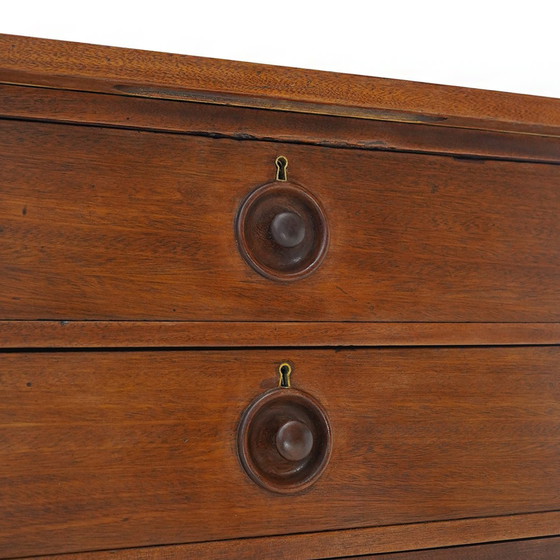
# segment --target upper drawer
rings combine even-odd
[[[447,157],[200,137],[59,124],[2,121],[0,133],[0,319],[308,320],[403,321],[556,321],[560,319],[560,167],[553,165],[459,159]],[[312,274],[291,282],[270,279],[256,272],[240,254],[235,225],[240,205],[254,189],[275,179],[275,160],[280,154],[289,158],[289,179],[309,192],[323,212],[329,239],[312,220],[306,226],[327,249],[322,262]],[[269,230],[257,222],[247,232],[261,238],[264,253],[276,250]],[[287,209],[301,211],[289,192],[266,211],[278,214]]]

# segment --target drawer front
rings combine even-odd
[[[3,121],[0,125],[0,319],[72,319],[433,321],[560,321],[560,168],[553,165],[459,159],[448,157],[213,138],[43,123]],[[235,223],[241,204],[255,188],[275,180],[278,155],[288,158],[288,181],[298,184],[319,205],[326,223],[324,232],[316,219],[308,222],[306,232],[314,234],[316,269],[292,282],[260,274],[243,255]],[[248,220],[248,236],[262,236],[249,249],[274,266],[286,266],[276,253],[303,259],[290,248],[280,249],[270,241],[268,225]],[[275,213],[298,204],[292,191],[284,193]],[[298,231],[287,243],[298,243]]]
[[[521,347],[517,348],[451,348],[320,350],[58,352],[0,353],[0,491],[3,513],[0,519],[0,556],[16,556],[285,534],[450,519],[460,519],[560,509],[560,347]],[[276,393],[304,392],[325,411],[330,431],[330,451],[324,471],[304,489],[286,493],[265,487],[245,472],[238,450],[238,431],[244,411],[256,398],[276,387]],[[291,364],[290,388],[278,388],[280,363]]]

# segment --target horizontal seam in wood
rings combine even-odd
[[[348,533],[380,529],[415,527],[439,524],[459,524],[470,521],[508,519],[513,517],[534,516],[549,514],[560,513],[560,509],[531,512],[520,512],[508,514],[474,517],[448,519],[398,524],[348,528],[344,529],[330,529],[319,531],[296,533],[284,533],[267,535],[240,537],[225,539],[197,541],[168,543],[159,545],[153,545],[138,547],[130,547],[114,549],[103,549],[64,553],[15,557],[10,560],[24,560],[28,558],[40,558],[59,557],[82,554],[99,554],[105,552],[118,552],[155,550],[166,547],[210,544],[262,540],[283,537],[288,537],[318,536],[333,533]],[[527,537],[494,541],[482,541],[469,543],[463,546],[479,544],[488,544],[492,542],[508,542],[512,540],[527,540]],[[404,549],[398,552],[410,552],[414,550],[426,550],[449,547],[446,546],[410,549]],[[539,538],[551,538],[560,536],[560,532],[542,536]]]
[[[515,136],[533,136],[545,138],[560,138],[560,132],[556,134],[536,133],[511,130],[470,127],[448,124],[425,122],[416,122],[405,120],[394,120],[367,118],[357,116],[323,113],[294,111],[288,108],[262,107],[215,103],[208,101],[171,98],[165,97],[143,96],[103,91],[59,87],[44,85],[27,84],[0,80],[0,85],[11,86],[18,88],[45,90],[60,92],[74,93],[112,98],[138,99],[169,104],[185,104],[201,106],[208,106],[252,111],[257,112],[265,111],[269,112],[290,113],[302,114],[318,118],[330,118],[361,121],[372,121],[382,123],[395,123],[399,125],[404,125],[418,127],[424,127],[428,126],[440,129],[468,130],[476,132],[501,134]],[[508,121],[495,121],[499,122],[510,122]]]
[[[435,157],[444,157],[465,160],[493,161],[547,165],[560,165],[560,160],[550,160],[526,157],[490,156],[457,152],[449,152],[429,150],[397,148],[392,147],[349,145],[345,143],[324,142],[275,138],[241,133],[233,134],[214,132],[166,130],[168,129],[130,125],[105,124],[90,122],[84,122],[51,118],[40,118],[0,115],[0,120],[22,122],[34,122],[65,126],[77,126],[104,129],[139,131],[156,134],[165,134],[181,136],[200,137],[218,140],[223,139],[244,142],[261,142],[320,147],[339,150],[357,150],[369,152],[382,152],[424,155]],[[506,134],[506,132],[496,131],[497,132]]]
[[[202,319],[192,320],[162,319],[51,319],[47,318],[33,319],[22,319],[0,318],[0,324],[5,322],[37,324],[48,322],[65,326],[69,324],[92,323],[109,323],[144,324],[162,325],[171,323],[180,325],[205,324],[213,325],[245,323],[257,323],[269,325],[288,325],[292,324],[316,326],[338,324],[344,324],[364,326],[387,326],[394,325],[398,326],[407,325],[429,326],[450,325],[502,325],[506,326],[525,325],[551,325],[560,326],[560,321],[370,321],[330,320],[308,321],[303,320],[275,321],[253,319],[243,320],[232,319],[228,320],[206,320]]]
[[[96,89],[83,89],[60,86],[51,86],[44,84],[35,84],[22,81],[0,80],[0,85],[5,85],[81,93],[98,94],[123,98],[148,99],[180,103],[193,103],[203,105],[240,108],[265,111],[274,111],[370,121],[412,124],[442,128],[451,128],[477,131],[506,133],[520,135],[559,138],[560,134],[553,134],[538,132],[514,130],[503,128],[461,125],[448,123],[448,116],[434,113],[417,113],[395,109],[386,109],[371,107],[322,103],[318,102],[295,100],[289,98],[265,97],[261,99],[280,100],[291,105],[287,107],[280,106],[268,107],[250,101],[257,98],[242,94],[224,93],[215,94],[223,97],[223,101],[202,99],[198,96],[205,94],[212,95],[212,92],[202,90],[182,91],[170,92],[168,96],[162,95],[157,95],[157,88],[153,86],[138,86],[146,89],[154,88],[151,94],[131,93],[116,89],[110,92]],[[478,120],[498,123],[516,125],[524,122],[483,118]],[[470,120],[476,120],[475,117],[451,115],[451,118]],[[396,113],[385,117],[373,114],[374,110],[380,113]],[[62,79],[81,78],[73,75],[61,75]],[[371,110],[372,115],[362,114],[351,114],[351,111],[366,113]],[[349,113],[341,113],[344,108]],[[399,112],[404,116],[399,119]],[[116,84],[111,84],[114,89]],[[412,119],[417,116],[417,120]]]

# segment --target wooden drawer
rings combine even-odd
[[[560,347],[470,348],[268,350],[7,352],[0,355],[0,490],[3,512],[0,522],[0,555],[6,557],[278,535],[549,511],[560,508]],[[332,435],[332,452],[324,473],[305,491],[284,495],[264,489],[249,478],[239,461],[236,433],[244,410],[257,396],[278,386],[278,366],[287,359],[293,365],[292,388],[278,391],[302,390],[316,399],[326,412]],[[426,538],[423,547],[440,546],[439,541]],[[508,538],[525,537],[510,530]]]
[[[0,278],[0,319],[212,320],[321,321],[558,321],[560,317],[560,219],[559,166],[334,148],[273,142],[250,141],[49,123],[2,121],[0,125]],[[257,187],[275,179],[275,158],[281,154],[289,159],[289,179],[313,194],[324,210],[331,239],[322,265],[308,277],[294,282],[271,281],[253,270],[239,254],[234,225],[242,200]]]

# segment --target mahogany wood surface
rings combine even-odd
[[[255,190],[244,200],[236,217],[236,239],[239,250],[249,265],[258,273],[271,280],[288,281],[300,280],[308,276],[321,266],[329,247],[329,227],[320,203],[313,195],[297,184],[289,182],[285,177],[285,167],[288,160],[283,155],[276,159],[277,168],[279,160],[283,162],[277,173],[277,180],[262,186]],[[278,178],[281,170],[285,178]]]
[[[560,557],[560,534],[560,100],[538,97],[28,38],[0,34],[0,349],[0,558],[43,557],[51,560],[310,559],[356,557],[383,560],[549,560]],[[238,219],[237,238],[248,240],[243,259],[236,242],[236,215],[251,191],[276,179],[285,193],[245,229]],[[326,218],[307,220],[285,186],[310,194]],[[253,259],[285,269],[284,254],[301,278],[282,282],[278,273],[257,274]],[[298,242],[329,248],[309,276]],[[279,365],[291,365],[291,389],[279,387]],[[287,157],[277,177],[275,161]]]
[[[0,35],[0,81],[6,83],[37,85],[68,89],[108,92],[151,97],[203,101],[209,103],[278,109],[296,112],[307,112],[386,120],[427,123],[437,125],[560,135],[560,103],[555,99],[540,97],[335,73],[315,71],[196,57],[6,35]]]
[[[360,560],[489,560],[557,560],[560,556],[560,538],[544,538],[491,544],[430,550],[415,552],[380,554],[360,556]],[[339,560],[352,560],[348,556],[347,558]]]
[[[291,365],[282,363],[279,368],[280,373],[288,367],[286,375],[282,375],[280,386],[257,397],[245,410],[238,428],[238,455],[245,470],[255,483],[272,492],[291,494],[299,493],[307,489],[316,482],[329,462],[330,458],[332,439],[328,416],[319,402],[307,393],[291,388],[289,380]]]
[[[137,321],[0,321],[0,348],[119,348],[134,347],[138,348],[175,347],[310,347],[333,346],[438,346],[548,345],[560,344],[560,323],[372,323],[338,322],[207,322]]]
[[[219,137],[230,137],[241,140],[256,140],[304,143],[335,147],[374,150],[436,153],[454,156],[473,156],[479,158],[510,159],[524,161],[560,162],[560,139],[555,137],[484,131],[450,127],[437,127],[419,124],[380,121],[247,108],[102,94],[0,84],[0,116],[5,117],[80,124],[88,124]]]
[[[0,354],[1,442],[0,479],[3,510],[0,533],[0,555],[20,556],[345,529],[438,520],[560,510],[560,446],[560,347],[514,347],[510,348],[435,348],[334,350],[170,351],[11,352]],[[309,393],[326,409],[332,432],[332,455],[324,473],[310,489],[298,495],[277,495],[258,487],[244,472],[237,457],[236,431],[243,410],[259,395],[278,384],[278,366],[286,360],[293,364],[292,387]],[[427,538],[426,547],[445,546],[438,543]],[[512,531],[504,538],[529,537]],[[518,528],[529,527],[519,520]]]
[[[98,552],[43,556],[37,557],[49,560],[105,560],[110,557],[119,560],[182,560],[189,558],[200,560],[252,560],[264,558],[274,560],[311,560],[360,556],[377,552],[429,549],[429,553],[441,553],[435,547],[445,547],[506,540],[557,535],[560,524],[560,512],[545,513],[408,524],[279,536],[250,538],[180,545],[149,547]],[[537,555],[554,549],[558,539],[550,538],[513,543],[522,550],[529,551],[535,556],[525,556],[524,560],[550,560],[546,555],[543,559]],[[476,552],[487,551],[502,543],[471,548]],[[471,560],[489,560],[482,557],[476,557]],[[461,552],[461,547],[452,549]],[[506,556],[498,560],[509,560]]]
[[[355,321],[552,322],[560,321],[560,223],[558,219],[560,167],[554,165],[453,159],[446,157],[339,149],[283,143],[252,142],[47,123],[4,121],[0,123],[0,241],[0,319]],[[330,230],[330,246],[321,267],[308,277],[288,285],[261,277],[239,256],[233,226],[241,201],[253,189],[274,179],[276,156],[288,157],[290,180],[309,190],[322,204]]]

